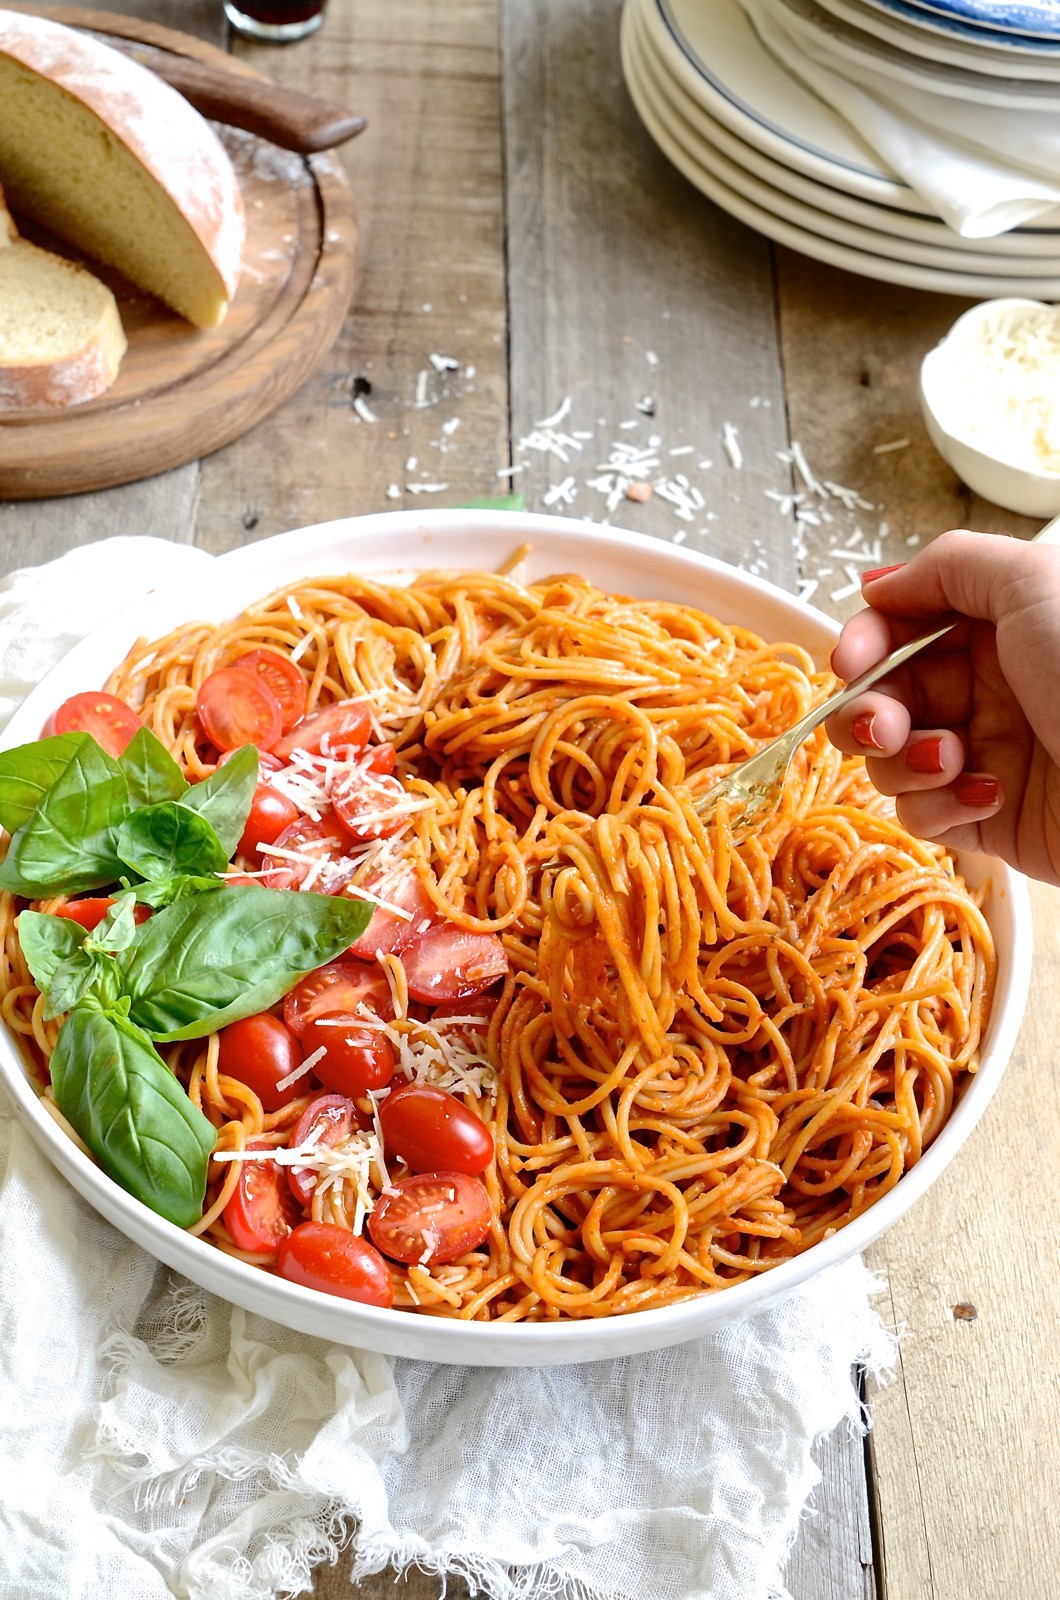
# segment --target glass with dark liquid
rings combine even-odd
[[[243,35],[261,41],[282,43],[301,39],[319,27],[323,19],[326,0],[237,0],[223,0],[225,14],[232,25]]]

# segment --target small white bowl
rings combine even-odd
[[[1049,517],[1060,513],[1060,470],[1029,467],[983,449],[981,440],[974,441],[969,435],[970,411],[975,404],[977,352],[993,330],[1045,312],[1053,312],[1060,323],[1060,308],[1016,297],[984,301],[959,317],[945,338],[923,359],[920,374],[920,400],[928,432],[938,452],[973,491],[1005,509],[1030,517]],[[989,415],[989,399],[979,409],[979,416]]]

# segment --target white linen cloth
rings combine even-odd
[[[874,70],[868,54],[858,67],[831,47],[826,32],[772,0],[739,0],[762,42],[782,67],[841,115],[876,153],[959,234],[967,238],[992,237],[1043,218],[1060,203],[1060,116],[1046,111],[1008,109],[915,87]]]
[[[439,1574],[458,1573],[500,1600],[546,1596],[592,1600],[785,1600],[782,1565],[818,1475],[811,1445],[837,1426],[864,1426],[850,1368],[861,1361],[878,1373],[892,1362],[893,1341],[869,1303],[875,1284],[858,1259],[830,1271],[780,1303],[712,1336],[659,1353],[591,1365],[510,1371],[437,1366],[331,1346],[232,1307],[160,1266],[92,1211],[40,1155],[0,1100],[0,1600],[166,1600],[267,1600],[308,1591],[316,1564],[332,1559],[354,1529],[354,1577],[412,1564]],[[65,648],[128,599],[213,558],[157,539],[112,539],[0,582],[0,723]]]

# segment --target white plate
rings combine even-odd
[[[628,29],[623,30],[623,67],[634,106],[658,147],[696,188],[728,212],[763,234],[812,258],[878,280],[949,294],[980,298],[1018,294],[1050,300],[1060,299],[1060,276],[1027,276],[1000,268],[1004,258],[991,259],[990,274],[925,266],[895,258],[895,240],[886,237],[883,255],[839,242],[821,230],[832,221],[821,212],[814,217],[818,230],[791,221],[747,198],[741,189],[734,189],[689,153],[667,124],[657,116],[644,90],[636,60],[630,61],[625,46]]]
[[[914,1168],[868,1212],[800,1256],[753,1279],[702,1299],[612,1319],[542,1326],[462,1323],[375,1308],[312,1292],[237,1261],[161,1219],[106,1177],[63,1133],[41,1108],[11,1037],[0,1028],[0,1075],[27,1130],[53,1163],[100,1213],[142,1247],[189,1278],[238,1305],[327,1340],[404,1356],[462,1363],[519,1366],[614,1357],[677,1343],[738,1318],[868,1245],[899,1218],[953,1159],[997,1088],[1017,1034],[1026,999],[1031,961],[1029,900],[1023,880],[997,862],[965,857],[961,868],[972,884],[990,882],[987,907],[999,955],[998,987],[980,1064],[948,1123]],[[639,597],[659,597],[697,605],[772,639],[795,642],[825,660],[836,638],[837,625],[769,584],[706,557],[647,537],[549,516],[443,511],[419,515],[401,512],[343,520],[270,538],[217,559],[207,593],[201,578],[132,606],[73,650],[26,699],[4,732],[3,747],[35,739],[47,713],[71,693],[102,681],[139,635],[156,636],[191,616],[222,620],[269,590],[314,574],[355,570],[398,582],[427,565],[493,569],[519,545],[530,543],[530,576],[576,570],[603,587]]]
[[[866,33],[830,13],[814,0],[779,0],[787,14],[787,24],[796,39],[813,44],[814,38],[823,38],[834,55],[858,71],[864,71],[919,92],[1021,112],[1034,110],[1055,114],[1060,108],[1060,85],[1011,77],[1005,79],[987,76],[978,71],[921,58]]]
[[[968,27],[957,34],[948,30],[937,32],[912,20],[918,14],[910,10],[879,10],[868,0],[818,0],[824,9],[868,33],[914,55],[955,66],[964,67],[990,75],[1027,78],[1060,83],[1060,50],[1026,51],[985,40],[980,30]]]
[[[736,135],[794,169],[861,197],[924,215],[933,215],[924,201],[883,165],[843,119],[779,67],[762,45],[736,0],[712,0],[705,6],[697,0],[626,0],[626,8],[638,7],[659,53],[687,92]]]
[[[1054,48],[1060,41],[1060,12],[1054,0],[1045,0],[1040,4],[1033,3],[1013,4],[1005,0],[952,0],[869,0],[881,9],[905,11],[910,9],[933,18],[936,26],[961,29],[975,28],[992,38],[996,34],[1013,36],[1032,48],[1037,43]]]
[[[1056,261],[1056,274],[1048,278],[1040,276],[1045,263],[1037,259],[981,253],[962,247],[959,236],[953,233],[954,246],[927,245],[879,233],[820,211],[757,179],[703,139],[669,107],[647,80],[646,71],[626,49],[624,56],[625,77],[636,107],[653,139],[688,178],[719,204],[770,236],[820,258],[882,280],[975,295],[1019,292],[1052,298],[1060,294],[1060,257]]]
[[[841,217],[889,237],[949,248],[973,248],[942,220],[936,220],[864,201],[793,171],[739,139],[694,101],[665,67],[636,8],[630,8],[628,50],[631,60],[679,117],[714,148],[763,181],[799,199],[815,211]],[[1060,232],[1043,228],[1011,230],[1007,233],[973,242],[976,253],[985,256],[1049,257],[1060,265]],[[1054,214],[1060,223],[1060,207]],[[1033,270],[1028,263],[1021,270]]]

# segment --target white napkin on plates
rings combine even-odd
[[[781,1568],[818,1475],[810,1447],[838,1425],[864,1426],[850,1368],[861,1361],[878,1373],[893,1361],[893,1341],[869,1302],[876,1285],[859,1259],[834,1268],[782,1302],[712,1336],[662,1352],[608,1363],[511,1371],[448,1367],[383,1357],[318,1341],[232,1307],[166,1270],[96,1215],[42,1157],[0,1097],[0,1600],[47,1600],[112,1595],[124,1600],[269,1600],[310,1589],[313,1569],[354,1537],[354,1580],[394,1565],[462,1575],[499,1600],[546,1595],[589,1600],[786,1600]],[[212,559],[199,551],[149,539],[112,539],[0,582],[0,723],[72,640],[145,589]]]
[[[915,88],[874,71],[869,56],[859,68],[833,50],[826,33],[772,0],[739,0],[763,44],[785,69],[847,120],[865,142],[960,235],[967,238],[993,237],[1043,218],[1060,203],[1060,117],[1042,110],[1012,110]]]

